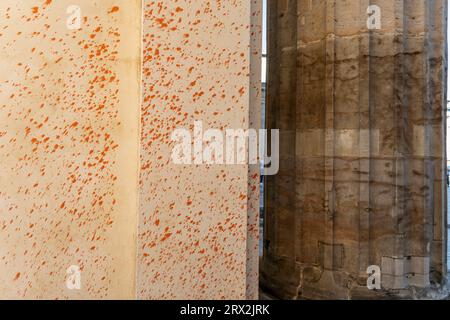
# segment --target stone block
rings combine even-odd
[[[406,288],[408,284],[407,280],[405,276],[396,276],[384,274],[382,275],[381,284],[383,289],[389,290],[398,289],[402,289]]]
[[[414,256],[409,259],[409,273],[416,274],[429,274],[430,272],[430,258],[428,257],[422,257]]]
[[[382,257],[382,265],[381,269],[383,275],[398,276],[404,276],[406,272],[405,258],[403,257]]]
[[[409,274],[408,277],[408,281],[410,286],[420,287],[421,288],[425,288],[429,286],[430,284],[430,275],[428,274]]]

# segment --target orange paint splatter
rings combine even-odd
[[[109,13],[114,13],[119,11],[119,7],[117,6],[113,6],[115,7],[112,7]]]

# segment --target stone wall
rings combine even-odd
[[[258,297],[258,168],[246,165],[176,165],[171,161],[172,133],[178,127],[191,129],[195,121],[202,121],[204,129],[259,129],[260,71],[260,1],[228,1],[52,0],[26,1],[4,0],[0,4],[0,116],[2,123],[0,134],[0,299],[241,299]],[[76,279],[81,279],[79,288]]]
[[[138,241],[138,297],[144,299],[240,299],[257,297],[258,259],[258,168],[246,165],[174,165],[170,159],[172,146],[171,135],[176,128],[187,128],[193,131],[194,121],[201,121],[204,129],[239,129],[258,128],[259,110],[260,91],[259,68],[260,36],[260,6],[258,1],[184,1],[144,1],[144,26],[143,87],[140,189],[140,215]]]
[[[417,287],[421,296],[446,282],[445,153],[446,22],[447,2],[422,0],[402,1],[381,0],[377,1],[353,0],[324,1],[287,0],[270,2],[269,21],[268,125],[281,130],[281,167],[279,176],[267,178],[267,202],[262,281],[264,288],[281,298],[312,298],[405,297],[413,295],[413,287]],[[376,292],[367,290],[367,268],[373,264],[382,268],[382,289]],[[367,24],[369,4],[381,8],[381,29],[369,29]]]
[[[0,182],[0,298],[77,299],[130,298],[134,293],[135,255],[135,240],[138,156],[138,109],[131,106],[139,104],[139,79],[140,57],[139,26],[140,21],[139,1],[85,0],[76,1],[82,16],[80,29],[70,29],[72,10],[67,11],[71,1],[5,1],[0,2],[0,56],[2,68],[0,79],[0,117],[2,121],[0,140],[1,175]],[[69,290],[66,285],[67,271],[75,271],[72,266],[82,273],[81,290]]]

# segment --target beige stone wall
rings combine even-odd
[[[70,30],[66,24],[69,15],[66,10],[73,1],[1,1],[0,6],[0,56],[2,68],[0,76],[0,116],[2,123],[0,138],[0,160],[2,168],[0,179],[0,298],[76,299],[81,298],[132,298],[134,294],[136,214],[138,155],[138,109],[133,107],[139,105],[140,1],[101,0],[77,0],[82,13],[81,30]],[[66,286],[66,270],[73,265],[81,267],[82,289],[69,291]]]
[[[251,69],[251,57],[260,46],[251,42],[251,31],[258,32],[257,28],[259,13],[255,1],[186,1],[160,3],[144,0],[144,47],[141,158],[139,234],[138,239],[138,298],[145,299],[241,299],[248,297],[256,297],[257,291],[257,231],[255,221],[258,214],[257,195],[259,175],[247,165],[176,165],[171,160],[171,151],[175,142],[171,141],[172,131],[178,128],[193,130],[194,121],[201,121],[204,129],[246,129],[255,124],[253,112],[249,106],[259,108],[258,104],[250,104],[250,99],[258,96],[257,87],[252,87],[249,74],[257,71]],[[252,283],[247,283],[247,272],[251,275]],[[255,9],[255,15],[251,16],[253,5]]]
[[[263,282],[266,288],[283,297],[331,298],[350,298],[374,295],[366,287],[367,267],[371,265],[383,266],[382,284],[385,291],[397,296],[411,295],[410,286],[427,287],[444,283],[446,275],[445,247],[445,221],[444,124],[446,69],[446,1],[415,0],[411,1],[308,1],[272,1],[270,14],[269,85],[269,125],[281,129],[281,167],[279,176],[268,179],[268,197]],[[367,9],[369,5],[378,5],[381,10],[381,29],[369,31],[367,27]],[[398,258],[400,267],[397,271],[392,268]]]
[[[258,168],[246,165],[225,166],[177,166],[171,162],[171,132],[178,127],[192,128],[195,120],[202,121],[204,128],[233,129],[259,128],[260,90],[260,1],[141,1],[137,0],[19,1],[4,0],[0,4],[0,55],[2,70],[0,77],[0,115],[3,125],[0,131],[0,158],[2,165],[0,182],[0,298],[77,299],[111,298],[168,299],[241,299],[257,297],[258,257]],[[71,266],[79,266],[81,273],[81,290],[67,290],[66,270]],[[81,8],[81,29],[73,30],[67,27],[67,19],[73,15],[66,10],[71,4]]]

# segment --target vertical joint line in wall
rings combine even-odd
[[[135,256],[136,266],[135,264],[134,291],[136,300],[139,296],[138,288],[139,272],[139,231],[140,209],[140,189],[141,167],[141,150],[142,128],[142,122],[143,90],[143,61],[144,63],[143,53],[145,49],[144,44],[144,29],[145,9],[145,5],[144,0],[140,0],[137,6],[141,9],[140,20],[140,45],[139,66],[138,70],[139,74],[139,94],[138,127],[138,140],[137,157],[138,161],[137,176],[137,189],[136,204],[137,216],[135,229],[136,235],[134,240],[136,249]]]
[[[424,195],[423,211],[424,229],[422,230],[425,241],[424,241],[422,250],[424,255],[431,254],[428,251],[432,245],[434,226],[434,209],[433,205],[434,193],[434,174],[431,170],[434,166],[431,161],[434,161],[432,126],[433,121],[431,111],[434,103],[433,92],[434,85],[433,81],[428,81],[433,78],[430,64],[430,60],[433,59],[430,52],[434,52],[432,47],[433,45],[433,22],[434,10],[435,0],[423,0],[425,8],[424,27],[424,52],[423,56],[424,76],[428,80],[424,82],[425,99],[424,108],[424,141],[429,142],[424,144],[424,162],[423,166],[424,174],[424,185],[426,192]]]
[[[299,64],[299,55],[298,36],[299,32],[298,29],[300,24],[298,22],[299,20],[298,1],[294,1],[295,17],[295,35],[294,39],[295,45],[296,72],[295,83],[295,104],[293,118],[294,116],[294,126],[293,130],[294,140],[294,180],[293,182],[296,190],[297,181],[298,177],[297,166],[297,142],[296,144],[297,136],[297,112],[299,87],[298,84],[299,74],[298,76]],[[294,258],[296,263],[297,259],[297,252],[301,252],[298,248],[297,236],[294,236]],[[301,223],[301,217],[294,213],[294,232],[297,233],[297,224],[299,218]],[[294,204],[295,212],[300,212],[298,209],[297,192],[295,189],[294,194]],[[302,230],[298,230],[299,232],[298,234],[302,234]]]
[[[359,88],[358,103],[360,111],[359,114],[359,148],[360,152],[359,169],[359,221],[359,255],[358,259],[359,271],[366,271],[369,264],[369,241],[370,233],[369,235],[370,199],[370,190],[371,136],[370,113],[370,41],[371,31],[369,30],[362,32],[365,28],[365,19],[361,19],[362,24],[359,33]],[[371,0],[360,0],[360,13],[363,17],[366,13],[366,8],[370,6]],[[365,120],[368,132],[366,141],[361,140],[366,136],[362,136],[362,131],[366,129],[362,126],[363,120],[362,112],[368,111]],[[361,97],[364,93],[367,88],[367,104],[361,111],[363,101]],[[364,87],[364,77],[367,77],[368,82]],[[366,53],[362,48],[367,48],[367,58]],[[362,147],[367,143],[367,150]],[[366,62],[368,66],[362,70],[362,66],[366,66]]]
[[[325,101],[325,190],[327,198],[326,229],[325,233],[326,243],[332,245],[335,243],[334,238],[335,202],[335,187],[334,183],[335,167],[335,133],[334,135],[335,123],[334,107],[335,97],[335,50],[336,43],[334,38],[336,31],[336,8],[334,0],[327,0],[324,10],[325,41],[325,80],[324,93]]]
[[[408,50],[408,43],[405,30],[405,28],[407,32],[408,24],[408,17],[405,13],[405,1],[403,1],[403,42],[403,51]],[[408,188],[404,191],[406,196],[406,190],[410,190],[409,188],[410,182],[410,178],[409,174],[411,162],[405,158],[404,161],[404,170],[403,168],[405,182],[404,180],[404,185]],[[410,115],[408,111],[409,111],[409,102],[407,94],[403,94],[402,101],[402,108],[404,111],[407,122],[408,129],[410,129],[410,123],[409,119]],[[407,87],[406,78],[408,73],[404,64],[402,64],[402,87],[404,91]],[[411,216],[407,209],[407,203],[405,203],[404,218],[409,224],[411,220],[410,218]],[[404,246],[404,250],[406,254],[410,251],[409,242],[410,241],[406,241],[407,235],[405,234]],[[402,223],[406,226],[405,222]]]
[[[372,76],[371,72],[373,69],[373,61],[372,57],[373,49],[373,35],[375,31],[369,29],[368,32],[368,109],[369,107],[368,114],[369,138],[369,161],[368,168],[369,166],[368,178],[369,182],[368,183],[369,190],[368,191],[368,202],[369,200],[368,209],[368,258],[368,265],[373,265],[372,260],[371,247],[372,249],[371,240],[371,230],[372,226],[371,219],[373,213],[372,206],[372,194],[371,189],[373,169],[372,152],[372,141],[371,137],[372,127],[372,119],[374,104],[371,94],[375,90],[372,90]],[[369,5],[372,5],[372,0],[369,0]]]
[[[395,25],[394,43],[398,43],[396,38],[401,36],[402,40],[400,45],[397,44],[395,50],[401,51],[396,53],[396,59],[401,59],[398,63],[400,66],[400,75],[398,75],[396,69],[394,73],[394,86],[393,95],[395,100],[394,119],[394,126],[396,127],[395,140],[394,160],[395,184],[395,206],[396,228],[395,244],[394,251],[397,256],[404,256],[406,252],[404,221],[406,212],[406,190],[407,184],[406,161],[405,157],[406,153],[405,148],[402,144],[405,142],[402,137],[405,133],[404,126],[407,125],[406,119],[404,114],[407,110],[408,103],[407,98],[407,93],[406,78],[407,74],[405,68],[405,61],[407,49],[407,22],[408,17],[405,11],[405,0],[401,2],[400,13],[396,5],[394,8],[394,15],[396,16],[400,14],[402,18],[400,28]],[[398,33],[399,28],[401,33]],[[397,93],[395,87],[399,92]]]
[[[335,146],[335,132],[334,132],[336,124],[335,121],[335,84],[336,86],[335,79],[335,66],[336,60],[335,62],[336,54],[335,52],[336,48],[336,43],[334,38],[336,35],[336,4],[334,0],[329,0],[333,6],[333,11],[332,20],[333,22],[331,38],[332,42],[332,49],[331,72],[331,81],[332,81],[330,98],[331,98],[330,104],[331,108],[332,115],[331,128],[333,134],[332,155],[332,181],[333,189],[334,191],[335,163],[335,157],[336,153]],[[333,206],[334,208],[334,203]]]
[[[401,67],[401,82],[400,84],[402,92],[401,98],[402,122],[402,130],[404,125],[409,130],[404,130],[403,129],[403,134],[415,129],[410,128],[409,113],[409,107],[408,92],[404,92],[408,89],[406,81],[407,77],[407,72],[404,59],[405,59],[405,54],[408,50],[408,39],[407,35],[409,26],[408,15],[408,8],[406,0],[402,0],[402,27],[401,31],[402,41],[402,48],[399,56],[402,60]],[[414,150],[407,150],[407,154],[402,154],[403,167],[402,165],[403,181],[402,182],[404,186],[403,195],[403,202],[402,221],[398,221],[399,229],[399,233],[403,233],[402,250],[403,254],[407,255],[410,250],[409,245],[409,241],[406,240],[408,236],[406,230],[405,226],[410,223],[411,219],[410,218],[411,213],[407,209],[409,200],[408,190],[410,193],[410,177],[409,172],[410,160],[408,154],[412,154]],[[412,146],[408,144],[408,148],[412,148]]]

